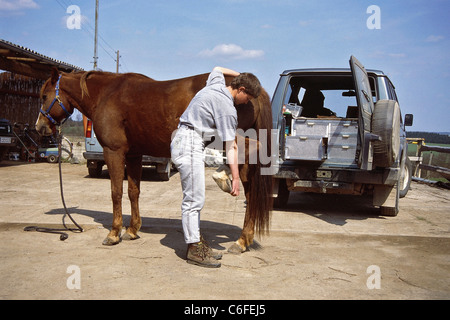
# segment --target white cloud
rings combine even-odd
[[[233,59],[249,59],[262,57],[264,55],[264,51],[260,50],[246,50],[239,46],[235,44],[222,44],[215,46],[212,50],[208,49],[204,50],[199,53],[199,56],[204,57],[217,57]]]
[[[431,35],[427,37],[425,41],[428,42],[438,42],[444,39],[445,37],[441,35]]]
[[[381,51],[377,50],[379,51],[374,51],[373,53],[369,55],[370,57],[379,59],[392,58],[405,58],[408,56],[404,53],[387,53],[383,51]]]
[[[312,21],[313,20],[300,20],[298,23],[300,27],[305,27],[311,25]]]
[[[35,3],[34,0],[0,0],[0,10],[9,11],[15,11],[25,9],[35,9],[39,8],[38,4]]]
[[[269,29],[273,28],[273,26],[269,24],[265,24],[260,27],[263,29]]]
[[[406,56],[406,54],[404,53],[389,53],[388,56],[394,58],[405,58]]]

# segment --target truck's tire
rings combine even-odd
[[[282,209],[286,207],[288,202],[290,191],[289,191],[287,186],[286,179],[278,179],[278,192],[277,196],[274,200],[273,204],[274,208]]]
[[[5,155],[8,148],[0,148],[0,162],[2,161]]]
[[[405,197],[409,190],[412,178],[412,164],[407,155],[404,164],[402,163],[400,174],[399,185],[399,197],[401,198]]]
[[[170,162],[172,161],[168,161],[168,163],[159,163],[156,165],[158,176],[161,181],[170,181],[172,163]]]
[[[101,163],[97,163],[96,167],[92,167],[88,168],[88,172],[90,177],[92,178],[96,178],[100,177],[102,173],[102,169],[103,165]]]
[[[373,157],[373,162],[375,166],[382,167],[390,167],[395,161],[397,159],[400,148],[400,132],[401,118],[399,104],[393,100],[380,100],[375,104],[372,121],[372,133],[381,137],[381,141],[375,141],[373,145],[374,154]]]

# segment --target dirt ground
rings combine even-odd
[[[112,220],[109,182],[106,169],[100,179],[89,178],[85,165],[63,164],[64,195],[67,206],[75,219],[85,229],[83,233],[69,233],[68,240],[60,241],[58,235],[23,231],[28,225],[61,227],[64,212],[59,193],[58,166],[46,163],[20,163],[7,161],[0,163],[0,284],[0,299],[272,299],[450,299],[450,191],[415,183],[401,203],[398,217],[382,217],[369,205],[370,199],[359,197],[292,193],[286,210],[273,212],[270,235],[257,240],[250,250],[241,255],[227,254],[226,250],[240,235],[245,210],[244,195],[234,198],[218,190],[211,176],[214,169],[207,169],[206,204],[202,212],[202,232],[216,250],[224,250],[221,269],[209,269],[187,264],[184,259],[186,247],[183,240],[180,216],[181,190],[178,174],[174,174],[168,182],[159,182],[152,167],[144,170],[140,203],[143,226],[138,240],[107,247],[101,244],[108,232]],[[126,226],[130,213],[128,196],[124,195],[124,217]]]

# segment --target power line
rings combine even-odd
[[[98,44],[103,50],[113,61],[117,62],[115,55],[117,51],[108,43],[102,35],[98,32],[98,36],[100,39],[104,44],[104,45],[100,42],[98,42]],[[91,25],[87,19],[81,19],[81,24],[87,28],[81,28],[84,32],[88,33],[90,37],[95,38],[95,28]],[[63,8],[65,12],[70,5],[64,0],[56,0],[59,5]],[[105,48],[105,44],[109,49]]]
[[[122,56],[120,56],[121,60],[120,59],[121,63],[119,67],[122,67],[123,70],[124,68],[125,72],[130,72],[128,67],[127,66],[127,65]]]

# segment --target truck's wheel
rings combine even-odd
[[[382,140],[374,142],[373,147],[374,152],[373,159],[374,165],[380,167],[391,167],[397,158],[400,147],[400,111],[398,103],[393,100],[380,100],[375,104],[372,121],[372,133],[380,136]]]
[[[287,179],[278,179],[278,192],[277,196],[274,200],[273,204],[274,208],[285,208],[287,204],[289,197],[290,192],[287,187],[286,180]]]
[[[399,197],[401,198],[405,197],[409,190],[412,178],[412,164],[408,157],[406,155],[406,159],[404,164],[402,164],[401,168],[399,184]]]
[[[172,164],[171,161],[166,162],[168,163],[160,163],[156,165],[156,167],[159,179],[162,181],[170,181],[171,169]]]
[[[102,173],[102,169],[103,165],[99,163],[97,163],[96,167],[89,167],[88,170],[89,176],[92,178],[96,178],[100,177]]]
[[[7,148],[0,148],[0,163],[3,159],[5,154],[6,154]]]

